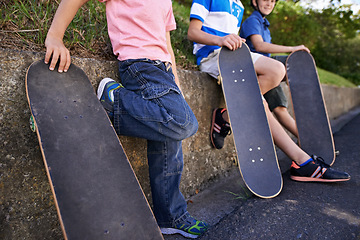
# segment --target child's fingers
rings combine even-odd
[[[71,52],[67,51],[66,62],[64,69],[64,73],[65,71],[66,73],[69,68],[71,63],[70,53]]]
[[[235,34],[229,34],[223,38],[223,41],[222,46],[225,46],[231,50],[235,50],[241,47],[243,42],[245,42],[245,39],[244,39],[239,36]]]
[[[59,58],[59,52],[55,50],[53,52],[52,50],[51,57],[52,55],[51,61],[49,67],[49,68],[52,72],[55,68],[57,62]]]
[[[46,63],[44,64],[48,64],[51,58],[52,54],[53,51],[47,48],[46,51],[45,58],[44,62]]]
[[[233,50],[235,50],[241,47],[242,45],[243,40],[240,36],[235,34],[231,34],[231,36],[233,43]]]
[[[70,54],[68,50],[68,49],[64,48],[66,49],[62,49],[60,53],[60,61],[58,69],[58,72],[67,72],[68,69],[70,65],[71,61]]]
[[[71,63],[71,60],[69,51],[66,49],[56,49],[54,50],[48,49],[46,53],[45,59],[45,63],[48,64],[51,58],[50,66],[49,64],[49,68],[52,72],[55,68],[59,60],[59,63],[58,72],[67,72]]]

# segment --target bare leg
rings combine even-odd
[[[264,101],[264,105],[268,120],[273,139],[276,145],[277,146],[291,159],[295,161],[299,165],[303,163],[311,157],[301,149],[290,137],[285,131],[278,121],[275,118],[272,113],[271,113],[265,100]]]
[[[285,75],[285,69],[284,65],[280,62],[276,60],[266,57],[261,57],[254,63],[255,70],[257,74],[258,79],[260,88],[262,94],[264,94],[273,88],[279,85]]]
[[[281,106],[274,108],[273,112],[275,115],[280,124],[286,129],[291,132],[294,136],[298,137],[298,132],[295,120],[292,118],[287,109],[287,108]]]
[[[308,160],[311,157],[306,153],[296,144],[293,141],[270,111],[267,103],[265,100],[263,101],[267,117],[272,135],[275,143],[290,159],[294,160],[297,164],[301,164]],[[271,89],[279,85],[285,75],[285,69],[284,65],[280,62],[270,58],[266,57],[260,57],[255,63],[254,65],[258,78],[260,89],[262,94],[266,93]]]
[[[270,128],[275,144],[291,159],[295,161],[297,164],[301,164],[308,160],[311,157],[306,153],[296,144],[293,141],[273,115],[270,111],[266,101],[264,100],[264,105]],[[280,62],[270,58],[266,57],[261,57],[254,63],[255,70],[258,76],[258,80],[261,92],[263,94],[267,92],[271,89],[279,85],[285,75],[285,69],[284,65]],[[227,115],[227,111],[223,113]],[[227,116],[223,118],[227,119]]]

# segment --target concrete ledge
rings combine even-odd
[[[4,49],[0,49],[0,106],[1,110],[0,119],[0,239],[61,239],[62,237],[51,192],[46,175],[36,135],[30,131],[28,122],[30,114],[25,91],[24,79],[28,67],[33,61],[44,58],[44,53],[22,52]],[[192,108],[199,122],[199,129],[197,134],[183,142],[184,162],[184,169],[181,189],[186,197],[191,196],[237,171],[236,158],[232,137],[227,137],[224,149],[216,150],[211,147],[209,139],[210,119],[213,108],[225,105],[221,89],[211,77],[203,73],[178,69],[179,76],[185,97]],[[360,89],[338,88],[330,86],[323,86],[324,95],[330,117],[334,119],[360,105]],[[151,200],[146,157],[146,140],[121,136],[120,139],[147,197]],[[117,78],[117,62],[78,58],[73,58],[73,62],[85,71],[95,88],[101,79],[105,77]]]

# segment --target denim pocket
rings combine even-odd
[[[170,86],[163,85],[161,86],[156,86],[148,87],[142,91],[142,97],[147,100],[150,100],[162,97],[171,92],[172,91],[176,92],[177,94],[181,94],[179,90],[177,88]]]

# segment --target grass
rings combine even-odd
[[[41,51],[45,51],[44,43],[47,33],[54,15],[61,0],[0,0],[0,4],[1,10],[0,14],[1,18],[0,22],[1,28],[1,47],[10,48],[14,48],[24,50]],[[65,44],[73,55],[84,56],[88,57],[113,58],[110,47],[110,41],[107,32],[105,9],[105,5],[97,1],[93,0],[84,5],[77,13],[73,20],[65,32],[64,41]]]
[[[177,25],[177,30],[171,32],[171,39],[176,59],[178,65],[183,68],[192,69],[197,69],[195,56],[192,53],[193,48],[193,44],[187,38],[187,31],[190,21],[190,6],[180,4],[173,0],[173,9],[175,18]]]
[[[0,24],[1,28],[0,33],[0,47],[32,51],[45,51],[44,42],[53,17],[60,1],[61,0],[0,0]],[[73,56],[90,57],[101,59],[114,59],[111,48],[111,44],[107,32],[105,8],[105,4],[93,0],[84,5],[78,12],[66,31],[64,38],[64,42]],[[183,4],[178,1],[173,1],[173,9],[177,24],[177,30],[171,33],[171,38],[178,67],[186,69],[198,69],[195,63],[195,58],[192,52],[192,44],[187,38],[187,30],[189,23],[190,4],[186,0],[186,4]],[[351,87],[355,87],[355,85],[345,79],[326,71],[319,69],[320,79],[322,83],[340,86]]]
[[[241,184],[240,183],[241,191],[239,193],[235,193],[230,191],[223,191],[232,195],[233,195],[234,199],[239,200],[245,201],[251,197],[252,197],[253,194],[244,186]]]
[[[353,83],[342,77],[338,75],[322,69],[317,68],[320,81],[320,82],[324,84],[333,85],[341,87],[355,87],[357,86]]]

